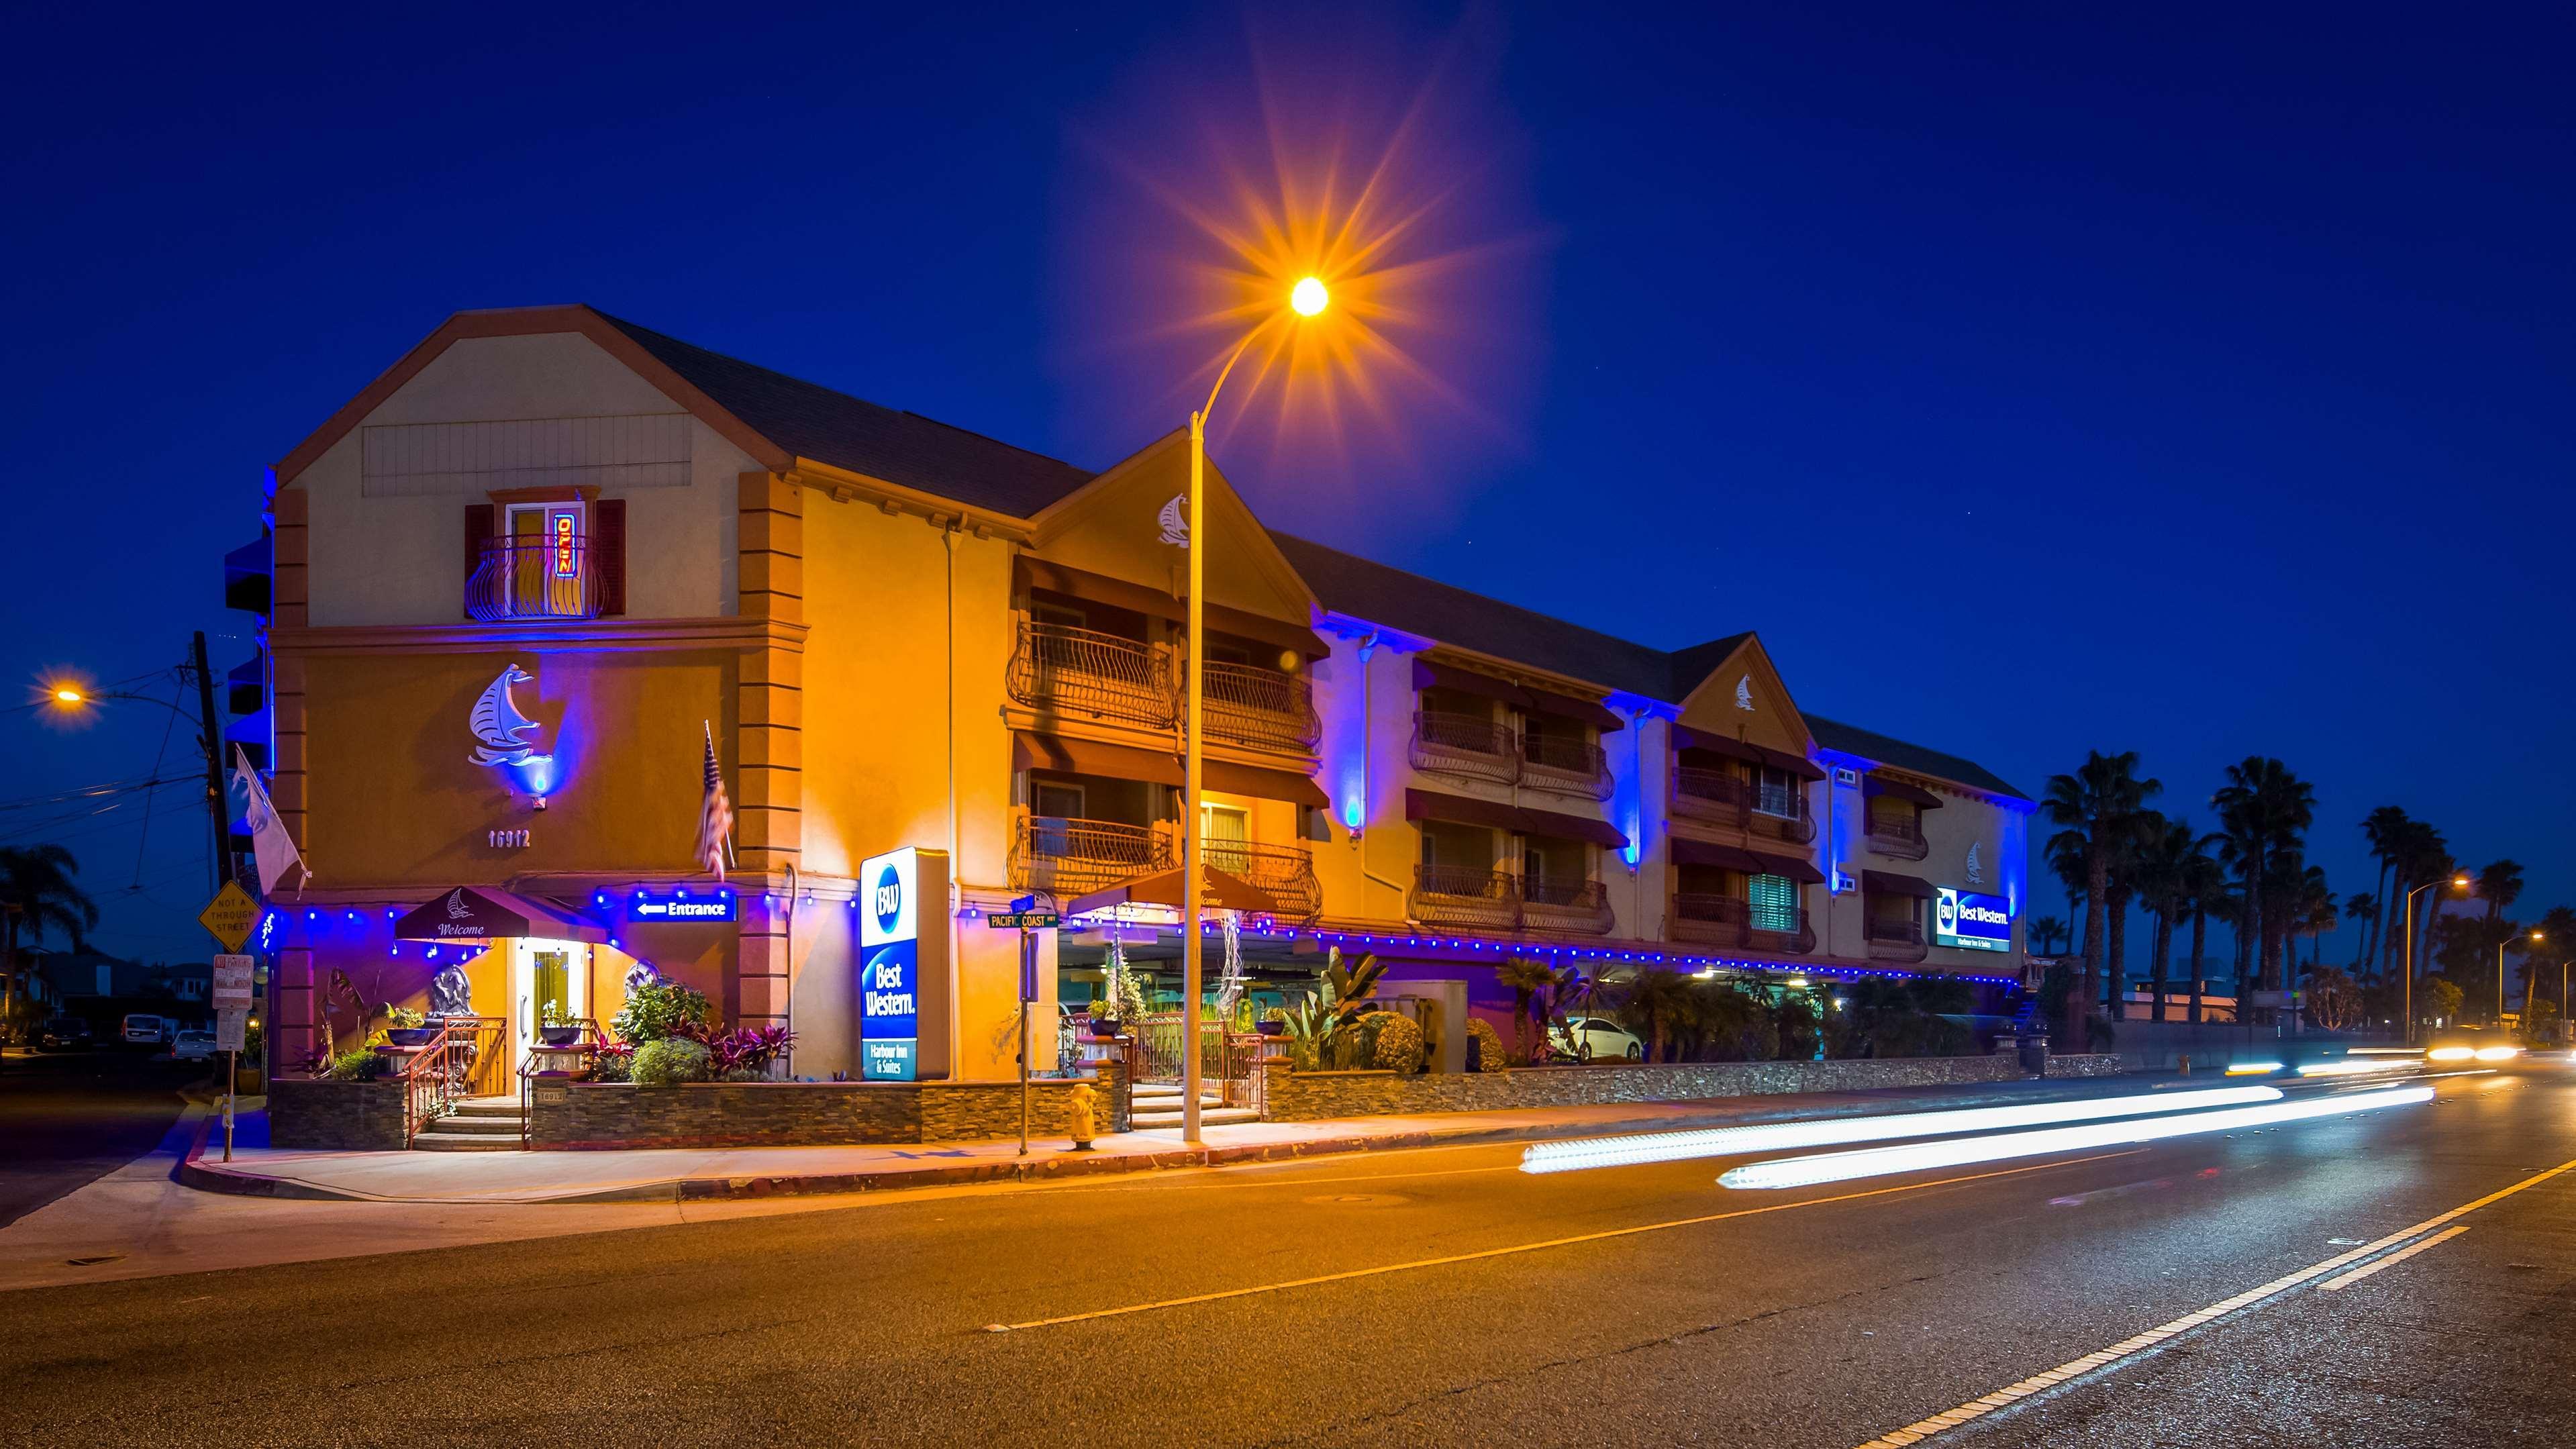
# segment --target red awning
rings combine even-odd
[[[1863,869],[1863,889],[1868,893],[1903,895],[1923,899],[1932,899],[1936,893],[1935,887],[1919,878],[1894,872]]]
[[[1943,807],[1944,802],[1938,795],[1926,789],[1899,780],[1887,779],[1873,773],[1864,779],[1863,792],[1865,797],[1883,797],[1907,801],[1926,809]]]
[[[1436,664],[1417,658],[1414,663],[1413,677],[1416,689],[1442,688],[1498,700],[1525,709],[1534,708],[1534,702],[1529,692],[1506,680],[1448,664]]]
[[[1265,799],[1284,801],[1311,808],[1324,809],[1330,806],[1330,798],[1312,778],[1294,772],[1213,760],[1203,760],[1203,785],[1207,789]]]
[[[1813,863],[1801,857],[1792,857],[1756,851],[1747,851],[1758,864],[1758,873],[1781,877],[1802,883],[1812,884],[1824,881],[1825,876]]]
[[[606,923],[563,903],[486,886],[458,886],[398,919],[394,928],[395,939],[422,941],[521,938],[553,938],[606,944],[611,937]]]
[[[1764,867],[1760,859],[1750,852],[1739,848],[1703,842],[1676,834],[1669,839],[1671,858],[1676,864],[1727,869],[1748,874],[1763,873]]]
[[[1013,735],[1013,764],[1015,770],[1043,770],[1179,786],[1185,784],[1182,763],[1167,753],[1037,732],[1019,731]]]
[[[1617,731],[1625,727],[1626,720],[1599,702],[1532,688],[1524,690],[1530,701],[1529,709],[1536,713],[1584,722],[1603,732]]]

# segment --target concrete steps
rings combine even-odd
[[[432,1121],[413,1137],[413,1150],[459,1152],[521,1150],[523,1121],[521,1105],[517,1098],[468,1098],[455,1103],[448,1113]]]
[[[1131,1107],[1130,1126],[1139,1129],[1179,1128],[1183,1125],[1184,1105],[1182,1089],[1174,1083],[1140,1083],[1135,1086]],[[1199,1100],[1202,1126],[1260,1121],[1258,1112],[1250,1108],[1225,1106],[1221,1095],[1208,1092],[1203,1087]]]

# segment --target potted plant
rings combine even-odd
[[[387,1042],[393,1046],[417,1048],[428,1045],[443,1028],[427,1026],[424,1014],[418,1009],[387,1004],[385,1011],[389,1023],[386,1029]]]
[[[1105,997],[1092,1001],[1089,1008],[1089,1020],[1092,1033],[1095,1038],[1104,1040],[1116,1038],[1122,1026],[1114,1002]]]
[[[1260,1035],[1272,1037],[1281,1036],[1286,1032],[1288,1024],[1285,1009],[1280,1007],[1271,1007],[1263,1013],[1256,1023],[1256,1028]]]
[[[568,1014],[552,1000],[542,1004],[538,1037],[541,1043],[548,1046],[570,1046],[578,1041],[581,1029],[578,1022],[568,1019]]]

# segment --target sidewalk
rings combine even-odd
[[[1074,1153],[1056,1141],[1034,1140],[1025,1159],[1014,1140],[957,1144],[465,1153],[315,1151],[270,1149],[262,1112],[241,1114],[232,1162],[222,1162],[220,1124],[210,1117],[178,1168],[177,1181],[202,1191],[278,1198],[469,1205],[721,1201],[979,1183],[1055,1181],[1090,1175],[1287,1160],[1331,1154],[1485,1144],[1738,1125],[1747,1123],[1982,1106],[2130,1093],[2179,1079],[2158,1075],[2002,1083],[1972,1088],[1915,1088],[1665,1103],[1214,1126],[1204,1129],[1204,1147],[1185,1147],[1176,1128],[1103,1137],[1091,1153]]]

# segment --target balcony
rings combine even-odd
[[[1725,770],[1682,766],[1674,770],[1671,805],[1675,818],[1731,827],[1755,835],[1801,845],[1814,841],[1816,830],[1804,792],[1794,787],[1756,784]]]
[[[1064,624],[1045,624],[1022,620],[1019,649],[1013,651],[1004,684],[1014,702],[1056,715],[1171,729],[1180,724],[1180,697],[1161,653],[1145,641]]]
[[[555,539],[541,536],[496,536],[483,539],[475,568],[466,581],[464,605],[468,616],[481,623],[554,620],[589,620],[602,613],[602,570],[587,537],[567,534]]]
[[[1204,865],[1233,876],[1270,896],[1276,903],[1276,914],[1281,919],[1312,920],[1321,913],[1321,892],[1309,849],[1302,844],[1288,845],[1209,839],[1204,848]]]
[[[1292,753],[1311,753],[1321,741],[1321,722],[1312,702],[1311,682],[1305,674],[1210,659],[1202,667],[1203,719],[1210,740]]]
[[[1919,820],[1874,817],[1870,820],[1866,840],[1866,848],[1873,853],[1894,859],[1921,860],[1928,856],[1928,843]]]
[[[1414,768],[1430,773],[1503,784],[1515,783],[1521,775],[1520,751],[1513,731],[1485,716],[1421,710],[1417,715],[1411,753]]]
[[[1910,963],[1921,963],[1928,957],[1928,946],[1921,924],[1917,921],[1864,918],[1864,931],[1869,959]]]
[[[1597,800],[1609,800],[1613,789],[1604,751],[1596,742],[1560,736],[1524,732],[1521,739],[1521,785],[1530,789]]]
[[[1757,929],[1752,922],[1750,902],[1740,896],[1684,892],[1675,895],[1668,935],[1675,941],[1789,954],[1808,954],[1817,945],[1807,911],[1796,911],[1794,929]]]
[[[1524,879],[1521,885],[1522,926],[1527,929],[1608,935],[1616,923],[1607,899],[1606,885],[1601,881],[1540,877]]]
[[[1408,895],[1407,915],[1425,924],[1481,929],[1509,930],[1517,928],[1520,919],[1517,877],[1505,872],[1425,863],[1416,866],[1414,887]]]
[[[1062,817],[1028,816],[1012,839],[1009,864],[1012,883],[1017,889],[1051,891],[1064,898],[1104,889],[1177,864],[1170,830],[1115,822]]]

